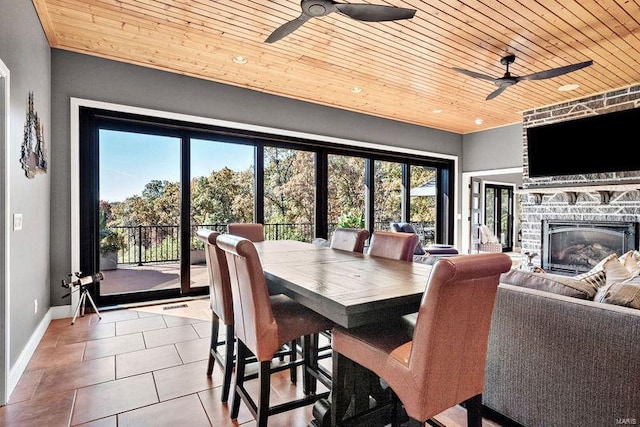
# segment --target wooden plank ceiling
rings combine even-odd
[[[519,122],[524,111],[640,83],[640,0],[473,0],[459,1],[373,0],[365,2],[417,9],[414,19],[372,23],[357,21],[339,13],[311,19],[292,34],[272,44],[263,43],[267,36],[282,24],[299,16],[302,7],[298,0],[33,0],[51,47],[88,54],[377,116],[464,134]],[[592,66],[552,79],[518,82],[493,100],[484,100],[497,87],[490,81],[471,78],[450,69],[457,67],[501,78],[505,70],[499,59],[508,54],[515,54],[517,58],[510,68],[512,75],[519,76],[589,60],[595,61]],[[573,83],[581,85],[576,91],[558,92],[560,86]],[[234,63],[233,58],[240,55],[248,59],[245,64]],[[361,87],[361,92],[353,94],[353,87]]]

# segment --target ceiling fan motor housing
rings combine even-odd
[[[508,55],[502,58],[501,59],[501,64],[507,66],[515,62],[516,56],[512,54],[510,55]]]
[[[303,11],[310,16],[314,17],[323,16],[327,14],[332,11],[333,3],[329,1],[323,0],[302,0],[301,6]]]

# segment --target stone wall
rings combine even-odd
[[[640,222],[640,155],[638,159],[638,170],[631,172],[530,178],[528,172],[526,129],[533,126],[580,118],[587,116],[640,107],[640,84],[615,91],[579,100],[528,111],[523,114],[523,162],[522,235],[522,251],[541,254],[542,220],[547,219],[583,221],[603,221]],[[633,151],[623,147],[604,147],[608,149],[619,149],[621,155],[629,155],[633,152],[638,152],[638,144]],[[540,255],[533,260],[535,265],[540,265]],[[604,187],[598,188],[599,183]]]

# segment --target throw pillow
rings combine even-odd
[[[603,265],[603,269],[605,273],[606,277],[606,284],[619,283],[631,278],[632,277],[637,274],[640,269],[633,273],[625,267],[624,263],[621,263],[617,256],[613,257],[608,257],[607,261]]]
[[[598,294],[594,300],[605,303],[640,309],[640,276],[635,277],[622,283],[613,283],[603,288],[603,292],[598,291]]]
[[[486,225],[481,225],[480,228],[480,243],[486,244],[487,243],[500,243],[498,239]]]
[[[597,287],[590,283],[570,277],[547,273],[548,274],[531,272],[518,269],[513,269],[501,275],[499,282],[523,287],[540,290],[581,299],[593,299],[597,291]]]
[[[599,288],[606,285],[606,274],[603,267],[605,263],[610,261],[612,259],[617,259],[617,255],[614,253],[608,256],[596,264],[592,269],[587,272],[574,276],[574,279],[583,281],[592,285]]]
[[[636,250],[630,250],[617,259],[632,273],[636,273],[640,268],[640,252]]]

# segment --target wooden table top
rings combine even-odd
[[[348,328],[374,322],[382,322],[399,316],[417,311],[431,270],[431,266],[410,262],[393,260],[333,249],[302,242],[281,240],[277,241],[269,240],[255,243],[270,288],[284,293],[297,301],[330,319],[341,326]]]

